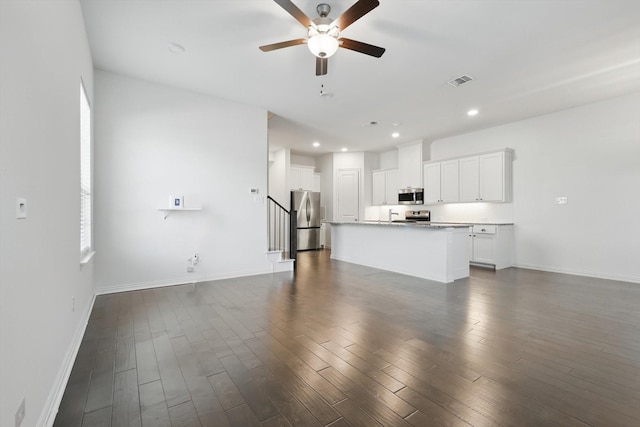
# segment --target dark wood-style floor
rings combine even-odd
[[[518,269],[491,271],[473,268],[471,277],[446,285],[332,260],[328,251],[300,253],[297,275],[283,273],[108,295],[98,297],[54,426],[350,426],[640,426],[640,285]]]

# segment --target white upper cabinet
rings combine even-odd
[[[290,166],[290,190],[314,190],[314,167],[296,166]]]
[[[464,202],[469,201],[480,201],[479,162],[479,157],[475,156],[474,157],[464,158],[459,160],[460,192],[460,200]]]
[[[423,168],[424,186],[424,204],[430,204],[452,202],[459,202],[459,162],[457,159],[446,161],[425,163]]]
[[[378,171],[372,172],[372,205],[396,205],[398,202],[398,191],[399,187],[398,182],[398,170],[388,170],[384,171]]]
[[[441,202],[441,163],[437,162],[435,163],[426,163],[423,168],[424,188],[424,204],[433,204]]]
[[[422,188],[422,171],[423,173],[422,162],[423,157],[422,148],[422,142],[398,148],[399,177],[399,188]]]
[[[385,171],[379,171],[377,172],[372,172],[372,205],[381,205],[386,204],[385,181]]]
[[[505,192],[505,152],[497,152],[499,153],[488,154],[480,156],[480,198],[484,201],[505,201],[507,198]]]
[[[484,154],[466,158],[459,159],[460,175],[460,201],[465,202],[474,202],[478,201],[489,202],[503,202],[510,201],[511,197],[511,152],[507,150],[497,152]]]
[[[441,186],[440,190],[441,196],[441,202],[457,202],[460,200],[459,195],[459,160],[451,160],[447,161],[441,162]]]
[[[424,196],[425,204],[460,202],[511,202],[512,186],[512,149],[504,149],[503,150],[447,160],[430,162],[424,164],[423,170],[425,195]]]

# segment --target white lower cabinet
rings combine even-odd
[[[513,266],[515,261],[514,252],[514,242],[513,225],[495,225],[482,224],[470,226],[469,242],[470,246],[470,262],[474,264],[494,266],[497,270]]]

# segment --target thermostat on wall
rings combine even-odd
[[[27,216],[27,202],[25,198],[17,198],[16,203],[16,218],[19,219],[25,219]]]

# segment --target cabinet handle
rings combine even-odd
[[[484,228],[480,230],[483,232],[486,232],[486,229]]]

